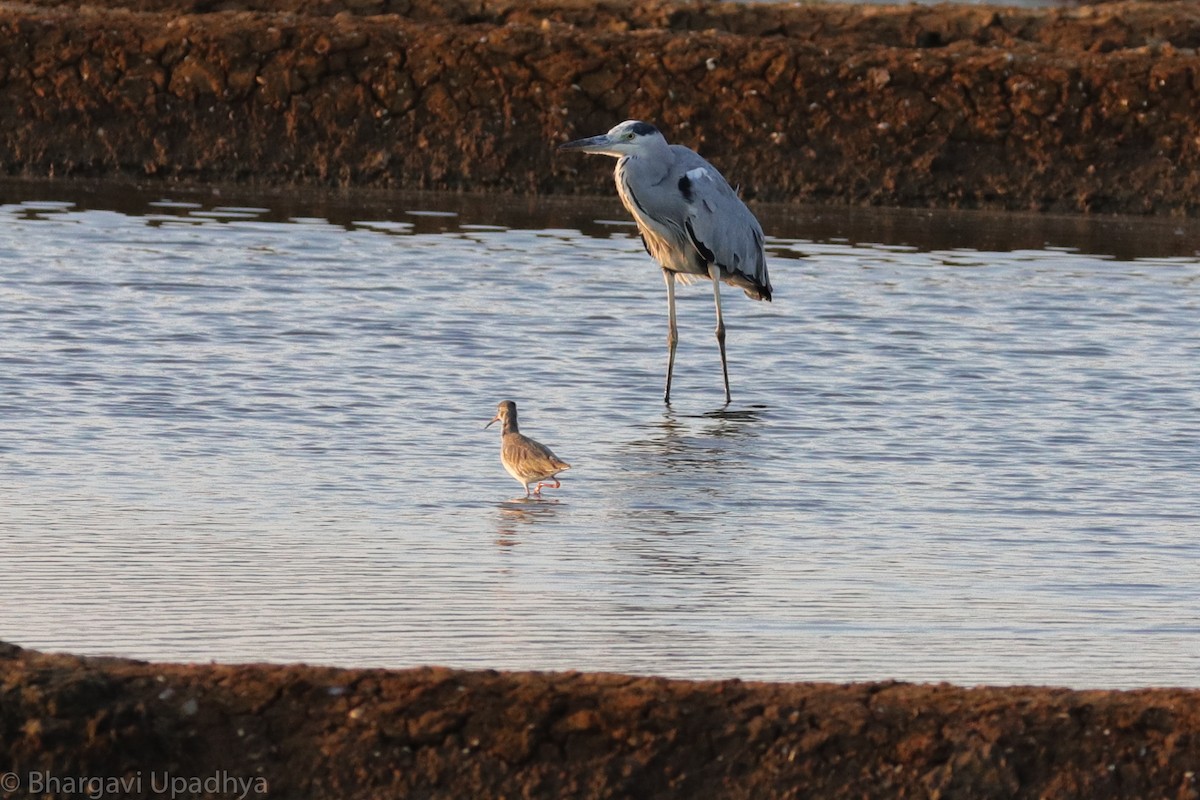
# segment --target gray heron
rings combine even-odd
[[[539,497],[542,487],[552,485],[544,482],[554,480],[552,488],[560,488],[561,484],[556,475],[570,468],[569,464],[557,458],[550,449],[519,432],[516,404],[510,400],[499,402],[496,416],[486,425],[485,429],[498,421],[502,423],[501,451],[501,462],[507,472],[524,486],[527,499],[530,495],[529,484],[538,482],[533,494]]]
[[[704,277],[712,280],[716,313],[716,336],[719,345],[727,404],[731,401],[720,293],[721,281],[742,289],[751,299],[771,301],[772,292],[765,257],[763,233],[759,222],[718,170],[698,154],[685,146],[669,144],[653,124],[629,119],[603,134],[564,143],[558,149],[617,157],[615,181],[620,198],[638,226],[645,249],[661,266],[667,288],[669,352],[664,401],[669,404],[676,345],[675,278],[687,283]]]

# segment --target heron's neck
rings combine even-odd
[[[519,433],[517,418],[515,416],[504,418],[502,433],[505,435],[512,433]]]
[[[633,168],[635,164],[640,178],[645,179],[651,184],[658,184],[666,177],[669,171],[669,160],[652,156],[630,154],[621,157],[617,162],[616,169],[618,176],[627,169]]]

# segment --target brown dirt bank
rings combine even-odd
[[[701,2],[596,3],[499,0],[110,0],[74,6],[41,0],[41,4],[0,4],[0,170],[11,175],[121,176],[135,179],[337,185],[537,193],[562,192],[611,193],[610,163],[553,153],[555,142],[600,131],[627,117],[648,118],[713,160],[752,197],[780,201],[1183,214],[1200,209],[1200,7],[1190,2],[1125,2],[1085,8],[1023,10],[973,7],[741,6]]]
[[[222,775],[225,787],[202,796],[235,797],[228,780],[264,778],[271,798],[623,798],[627,797],[826,798],[1200,798],[1200,692],[1167,689],[1124,692],[874,684],[849,685],[674,681],[613,675],[472,672],[433,668],[395,671],[252,665],[179,665],[40,654],[0,643],[0,769],[16,773],[0,789],[3,798],[29,797],[32,785],[49,777],[140,778],[140,786],[120,797],[164,797],[150,783],[165,774],[182,780]]]

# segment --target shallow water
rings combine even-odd
[[[34,648],[176,660],[267,660],[399,667],[429,663],[488,668],[605,670],[690,677],[842,681],[872,679],[1093,686],[1200,685],[1200,261],[1192,222],[763,207],[776,301],[767,305],[724,291],[734,403],[723,407],[709,287],[682,288],[674,405],[662,405],[666,307],[662,281],[615,201],[432,196],[227,197],[60,186],[0,185],[0,483],[0,638]],[[574,464],[560,489],[528,503],[498,463],[498,432],[483,427],[502,398],[519,402],[524,430]]]

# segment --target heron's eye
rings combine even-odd
[[[634,133],[630,132],[626,133],[624,138],[627,140],[632,140],[634,137]]]

